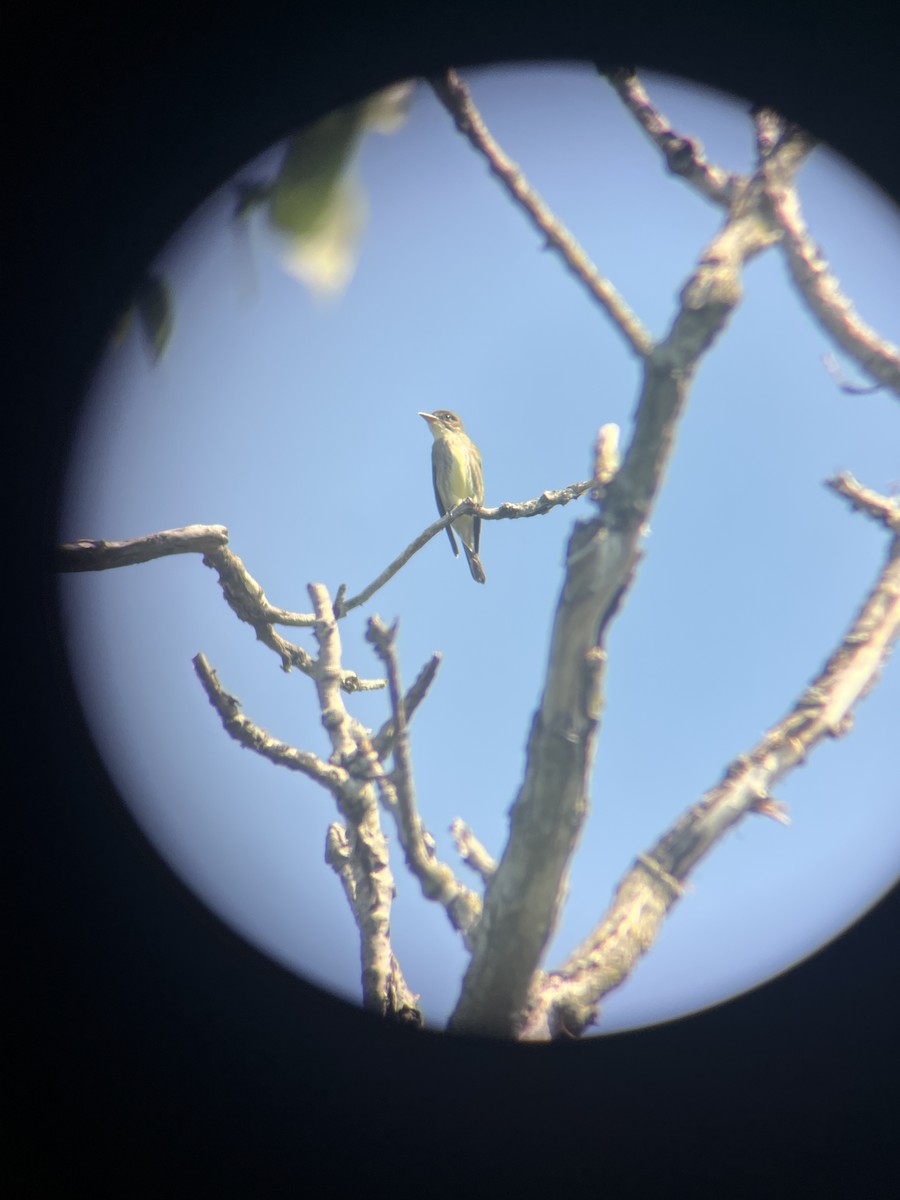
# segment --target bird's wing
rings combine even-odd
[[[437,485],[437,473],[433,463],[433,488],[438,511],[440,516],[444,516],[446,512],[439,493]],[[447,525],[446,529],[455,557],[459,557],[459,551],[452,529],[451,525]]]
[[[479,451],[473,447],[474,451],[471,472],[472,470],[473,492],[472,497],[479,505],[483,505],[484,497],[484,489],[482,463]],[[481,517],[473,516],[473,549],[475,554],[479,554],[480,541]]]

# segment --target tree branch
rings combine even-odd
[[[226,527],[193,525],[119,542],[85,540],[58,546],[55,553],[58,569],[68,572],[104,570],[138,564],[178,554],[201,553],[205,565],[216,571],[225,600],[241,621],[253,627],[258,640],[278,654],[285,672],[295,667],[307,676],[312,674],[312,658],[305,649],[280,637],[272,626],[273,622],[285,625],[311,627],[316,623],[314,614],[293,613],[270,606],[260,584],[250,575],[241,559],[227,548],[228,532]],[[343,673],[341,687],[348,692],[376,690],[385,687],[384,680],[367,680],[350,671]]]
[[[880,383],[868,385],[851,384],[840,368],[835,356],[829,352],[822,355],[822,361],[827,372],[835,382],[841,392],[851,395],[870,395],[884,390],[884,384]]]
[[[588,788],[602,703],[606,631],[634,576],[639,557],[639,539],[659,493],[691,379],[740,299],[742,265],[778,238],[763,207],[763,181],[759,172],[739,190],[724,226],[704,252],[681,292],[680,307],[667,337],[655,347],[645,363],[634,431],[623,462],[602,491],[600,515],[577,525],[568,545],[566,574],[555,617],[544,692],[529,737],[525,776],[511,812],[509,841],[486,895],[483,915],[475,934],[473,956],[450,1027],[457,1031],[511,1037],[519,1030],[532,979],[557,920],[568,865],[589,807]],[[773,155],[773,166],[788,176],[803,158],[789,141]]]
[[[290,747],[267,734],[241,714],[238,700],[224,691],[202,653],[193,659],[196,673],[228,733],[243,746],[253,750],[278,765],[301,772],[330,790],[348,826],[331,825],[326,842],[326,860],[338,874],[360,932],[363,1002],[369,1010],[422,1024],[415,997],[407,986],[390,944],[389,929],[394,883],[389,864],[387,844],[380,827],[377,802],[368,767],[377,759],[361,727],[350,717],[343,704],[340,636],[325,588],[311,584],[320,654],[310,670],[316,683],[324,727],[328,732],[338,763],[326,763],[316,755]]]
[[[224,690],[205,656],[199,652],[191,662],[211,704],[218,714],[227,733],[243,747],[252,750],[280,766],[303,773],[332,792],[336,796],[347,783],[347,772],[341,768],[324,762],[314,754],[296,749],[274,738],[242,714],[239,700]]]
[[[269,605],[261,586],[249,573],[239,557],[223,547],[204,556],[203,562],[216,572],[225,600],[238,617],[253,628],[258,639],[280,656],[285,672],[295,667],[307,676],[312,676],[314,671],[313,659],[305,649],[280,637],[272,626],[272,620],[311,628],[317,622],[314,614],[287,613]],[[345,671],[341,679],[341,688],[348,693],[383,689],[386,681],[361,679],[355,672]]]
[[[366,936],[367,916],[360,898],[360,891],[357,886],[357,873],[346,831],[339,823],[330,825],[326,837],[325,861],[338,876],[361,937]],[[402,974],[396,957],[391,953],[387,1008],[390,1015],[419,1028],[423,1021],[418,1005],[419,996],[411,992]]]
[[[781,244],[792,281],[801,299],[822,328],[864,369],[884,386],[900,397],[900,350],[882,338],[857,315],[833,273],[823,252],[813,242],[806,229],[796,188],[778,171],[772,172],[767,161],[762,162],[766,193],[773,217],[781,234]]]
[[[227,547],[228,533],[226,527],[193,525],[122,542],[81,541],[56,547],[58,569],[70,572],[110,569],[183,553],[202,553],[204,565],[216,571],[225,600],[240,619],[252,627],[258,639],[278,655],[286,672],[294,668],[309,676],[312,672],[312,658],[305,649],[280,637],[272,625],[311,627],[316,624],[316,615],[277,608],[269,603],[260,584],[248,572],[242,560]],[[359,594],[345,601],[346,584],[340,585],[333,606],[338,620],[364,603],[386,584],[417,552],[459,516],[472,512],[487,521],[526,518],[542,515],[583,495],[593,484],[589,481],[542,493],[539,497],[520,503],[507,503],[487,509],[466,501],[431,524]],[[360,678],[356,673],[347,671],[343,675],[341,687],[349,693],[382,689],[386,681]]]
[[[442,660],[442,656],[436,652],[422,669],[403,699],[403,707],[407,722],[427,695]],[[395,736],[395,718],[391,716],[371,739],[372,746],[380,761],[384,761],[390,754],[393,748]]]
[[[610,282],[601,276],[585,252],[538,195],[528,184],[519,168],[506,156],[491,136],[468,91],[454,70],[450,70],[443,76],[429,81],[436,95],[451,115],[459,131],[486,160],[492,173],[498,178],[516,204],[521,208],[544,237],[547,245],[558,254],[568,268],[606,312],[637,357],[644,358],[650,353],[652,338]]]
[[[342,583],[337,592],[334,605],[336,615],[340,618],[366,602],[382,587],[420,550],[433,538],[460,516],[472,513],[487,521],[526,518],[545,514],[555,507],[565,505],[578,498],[592,486],[592,480],[574,484],[558,491],[545,491],[541,496],[529,501],[518,503],[505,503],[495,508],[483,508],[471,501],[464,501],[430,525],[365,588],[350,600],[344,600],[348,586]]]
[[[629,68],[606,68],[598,64],[598,72],[606,77],[622,102],[649,138],[664,156],[669,171],[691,185],[697,192],[718,205],[728,208],[734,198],[741,177],[710,164],[704,155],[700,144],[677,133],[663,113],[654,106],[634,71]]]
[[[450,829],[458,852],[461,858],[481,879],[486,886],[496,871],[497,863],[475,836],[467,824],[457,817],[452,823]]]
[[[896,536],[900,536],[900,502],[883,496],[863,486],[849,473],[841,473],[825,481],[825,485],[847,501],[855,511],[862,511]]]
[[[394,817],[408,868],[417,879],[426,898],[440,903],[444,908],[454,928],[462,933],[466,940],[481,912],[481,901],[477,894],[462,886],[455,877],[450,867],[437,859],[434,852],[434,840],[424,829],[416,804],[404,700],[402,693],[395,641],[396,627],[388,628],[376,617],[371,617],[366,637],[374,647],[385,667],[393,711],[395,769],[389,780],[381,773],[377,776],[385,805]]]
[[[655,845],[638,859],[617,887],[614,902],[604,918],[561,968],[536,981],[523,1036],[529,1039],[580,1035],[596,1018],[600,999],[627,980],[641,956],[651,948],[666,916],[684,892],[684,884],[698,863],[751,811],[783,818],[782,811],[772,798],[770,789],[825,739],[843,736],[852,727],[852,707],[872,689],[900,632],[900,506],[861,487],[848,476],[839,476],[827,484],[894,532],[885,566],[841,643],[818,676],[797,700],[791,711],[746,754],[738,757],[726,768],[721,782],[685,813]]]
[[[365,771],[366,748],[364,744],[365,733],[345,709],[341,689],[341,645],[339,629],[326,588],[318,583],[308,587],[316,617],[315,633],[320,652],[313,672],[324,726],[339,764],[347,769],[347,782],[335,796],[340,810],[346,821],[346,868],[352,871],[355,901],[354,910],[360,928],[363,1003],[367,1009],[388,1016],[395,1001],[406,1006],[407,989],[397,989],[397,966],[390,943],[390,914],[395,889],[386,838],[382,832],[375,790]]]
[[[191,553],[208,554],[228,543],[228,531],[224,526],[191,525],[123,541],[85,540],[59,545],[56,549],[56,568],[65,572],[80,572],[106,570],[143,563],[178,554]]]

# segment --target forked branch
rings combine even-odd
[[[557,971],[536,976],[522,1036],[537,1039],[579,1036],[596,1020],[600,999],[628,979],[640,958],[653,946],[668,912],[683,894],[684,885],[698,863],[749,813],[758,812],[784,819],[784,809],[771,797],[772,788],[826,739],[842,736],[852,727],[852,707],[871,690],[900,633],[900,505],[863,488],[846,475],[827,481],[829,486],[893,532],[884,568],[840,645],[791,709],[747,754],[739,756],[726,768],[721,782],[689,809],[653,847],[639,857],[617,887],[612,905],[600,923]]]

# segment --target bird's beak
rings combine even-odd
[[[440,421],[432,413],[420,412],[418,415],[422,417],[428,424],[433,433],[435,429],[440,427]]]
[[[425,412],[419,412],[418,415],[430,423],[434,423],[436,419],[433,414]]]

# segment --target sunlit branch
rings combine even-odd
[[[348,600],[343,599],[348,588],[342,583],[337,592],[334,605],[338,618],[365,603],[399,571],[415,554],[459,516],[474,513],[486,521],[527,518],[545,514],[555,507],[565,505],[578,498],[591,488],[592,480],[581,483],[574,484],[558,491],[546,491],[540,496],[529,501],[518,503],[505,503],[494,508],[480,507],[472,501],[465,501],[431,524],[417,537],[362,591]]]
[[[415,796],[405,708],[395,644],[396,627],[388,628],[375,616],[368,623],[367,639],[374,647],[385,667],[391,701],[394,732],[393,750],[395,767],[389,778],[379,774],[385,805],[395,819],[407,866],[419,882],[425,897],[443,905],[454,928],[467,937],[482,910],[480,898],[457,881],[450,867],[438,860],[434,850],[434,840],[425,830],[420,817]]]
[[[652,339],[639,320],[608,280],[601,276],[582,248],[534,190],[528,184],[519,168],[505,154],[491,136],[467,89],[454,70],[450,70],[443,76],[429,80],[433,90],[453,118],[457,128],[487,161],[491,171],[500,181],[514,201],[525,213],[545,238],[547,246],[557,253],[568,268],[606,312],[636,355],[645,359],[652,347]]]
[[[740,177],[708,163],[699,143],[677,133],[663,113],[654,105],[633,70],[626,68],[604,68],[598,64],[598,71],[607,78],[623,103],[649,138],[664,156],[669,171],[683,179],[706,198],[727,209],[733,198]]]
[[[372,1011],[421,1024],[415,997],[406,984],[390,945],[390,912],[394,891],[385,838],[381,830],[373,783],[359,774],[361,731],[343,705],[340,637],[325,589],[317,584],[309,588],[314,604],[320,655],[312,664],[324,725],[340,764],[326,763],[316,755],[285,745],[245,718],[235,697],[225,692],[203,654],[194,657],[195,670],[226,731],[238,742],[280,766],[301,772],[329,790],[348,826],[331,825],[326,844],[326,860],[338,874],[360,931],[363,1003]]]
[[[762,168],[772,215],[782,234],[781,243],[791,278],[800,297],[821,326],[848,355],[880,382],[900,397],[900,349],[882,338],[856,314],[850,301],[844,294],[822,250],[812,240],[805,226],[797,190],[782,173],[769,171],[768,161],[763,161]]]
[[[577,524],[568,546],[565,577],[554,619],[545,684],[528,740],[524,777],[511,810],[509,839],[485,897],[483,916],[475,932],[472,958],[450,1026],[454,1031],[504,1037],[519,1036],[533,980],[558,919],[568,867],[589,809],[589,786],[604,695],[607,631],[632,583],[641,554],[640,541],[660,491],[691,382],[703,358],[722,333],[741,298],[743,265],[778,240],[764,209],[763,181],[759,173],[743,185],[720,231],[703,251],[680,293],[680,305],[668,334],[656,345],[645,364],[633,433],[621,463],[608,483],[592,485],[602,497],[597,516]],[[794,141],[788,141],[775,153],[773,165],[789,176],[803,157]]]
[[[307,676],[313,676],[313,659],[306,650],[280,637],[271,625],[273,620],[279,621],[286,616],[293,618],[290,623],[312,628],[316,622],[314,614],[287,614],[270,606],[260,585],[250,575],[240,558],[224,546],[204,556],[203,563],[216,571],[225,600],[238,617],[253,628],[259,640],[280,656],[285,672],[295,667]],[[382,689],[385,681],[361,679],[355,672],[343,671],[340,684],[343,690],[349,693]]]
[[[851,384],[841,369],[835,356],[829,352],[822,356],[823,365],[841,392],[850,395],[870,395],[882,391],[885,385],[881,383],[866,385]]]
[[[333,823],[327,830],[325,860],[338,877],[361,937],[365,936],[367,925],[367,916],[357,883],[357,873],[346,830],[339,823]],[[417,1027],[423,1025],[422,1014],[418,1007],[419,996],[411,991],[404,978],[397,959],[392,953],[390,957],[390,971],[387,983],[388,993],[387,1014]]]
[[[440,653],[435,653],[422,669],[414,682],[408,690],[403,700],[403,706],[407,722],[424,699],[436,675],[442,659]],[[390,754],[393,747],[395,735],[395,721],[391,716],[371,739],[372,747],[382,762]]]
[[[536,978],[523,1036],[530,1038],[578,1036],[595,1020],[601,998],[627,980],[641,956],[651,948],[669,911],[683,894],[685,883],[698,863],[749,813],[758,812],[784,821],[784,808],[773,799],[771,789],[825,740],[845,735],[853,725],[852,707],[872,689],[900,632],[900,505],[861,487],[847,475],[827,484],[894,532],[885,566],[840,645],[788,714],[747,753],[738,757],[726,768],[722,781],[678,819],[651,850],[640,856],[618,886],[609,912],[560,969]]]
[[[337,760],[347,766],[347,783],[335,794],[339,810],[346,821],[346,857],[353,874],[355,903],[354,912],[359,918],[362,970],[363,1004],[372,1011],[388,1015],[393,998],[399,998],[395,983],[397,969],[390,941],[390,915],[395,889],[387,842],[381,827],[379,808],[372,780],[356,773],[364,747],[361,728],[346,710],[340,686],[342,676],[340,631],[327,590],[322,584],[311,584],[308,588],[316,618],[315,635],[320,649],[313,675],[319,701],[322,721]]]
[[[296,749],[274,738],[242,714],[239,701],[224,690],[205,656],[201,652],[192,659],[195,671],[211,704],[218,714],[227,733],[243,747],[252,750],[280,766],[303,773],[335,794],[344,786],[347,780],[347,772],[341,768],[325,762],[314,754]]]
[[[871,518],[895,535],[900,536],[900,504],[898,500],[882,496],[873,490],[864,487],[851,475],[845,472],[825,480],[825,486],[848,501],[854,510],[864,512]]]
[[[228,543],[228,531],[224,526],[191,525],[123,541],[85,540],[60,545],[56,549],[56,568],[65,572],[81,572],[105,570],[144,563],[173,555],[191,553],[207,554]]]
[[[268,602],[261,586],[249,573],[241,559],[227,548],[228,530],[222,526],[192,525],[119,542],[81,540],[56,547],[56,565],[64,572],[82,572],[112,569],[139,564],[174,555],[192,553],[202,554],[204,564],[216,571],[225,600],[239,619],[253,627],[258,640],[278,654],[285,672],[295,667],[307,676],[312,673],[312,658],[305,649],[282,638],[273,628],[273,623],[293,626],[312,627],[315,623],[315,614],[295,613],[273,607]],[[349,693],[381,689],[385,686],[384,680],[363,680],[355,672],[344,671],[340,686]]]
[[[496,869],[496,862],[477,838],[466,823],[457,817],[451,824],[450,829],[457,851],[462,859],[481,879],[484,884],[488,884]]]

